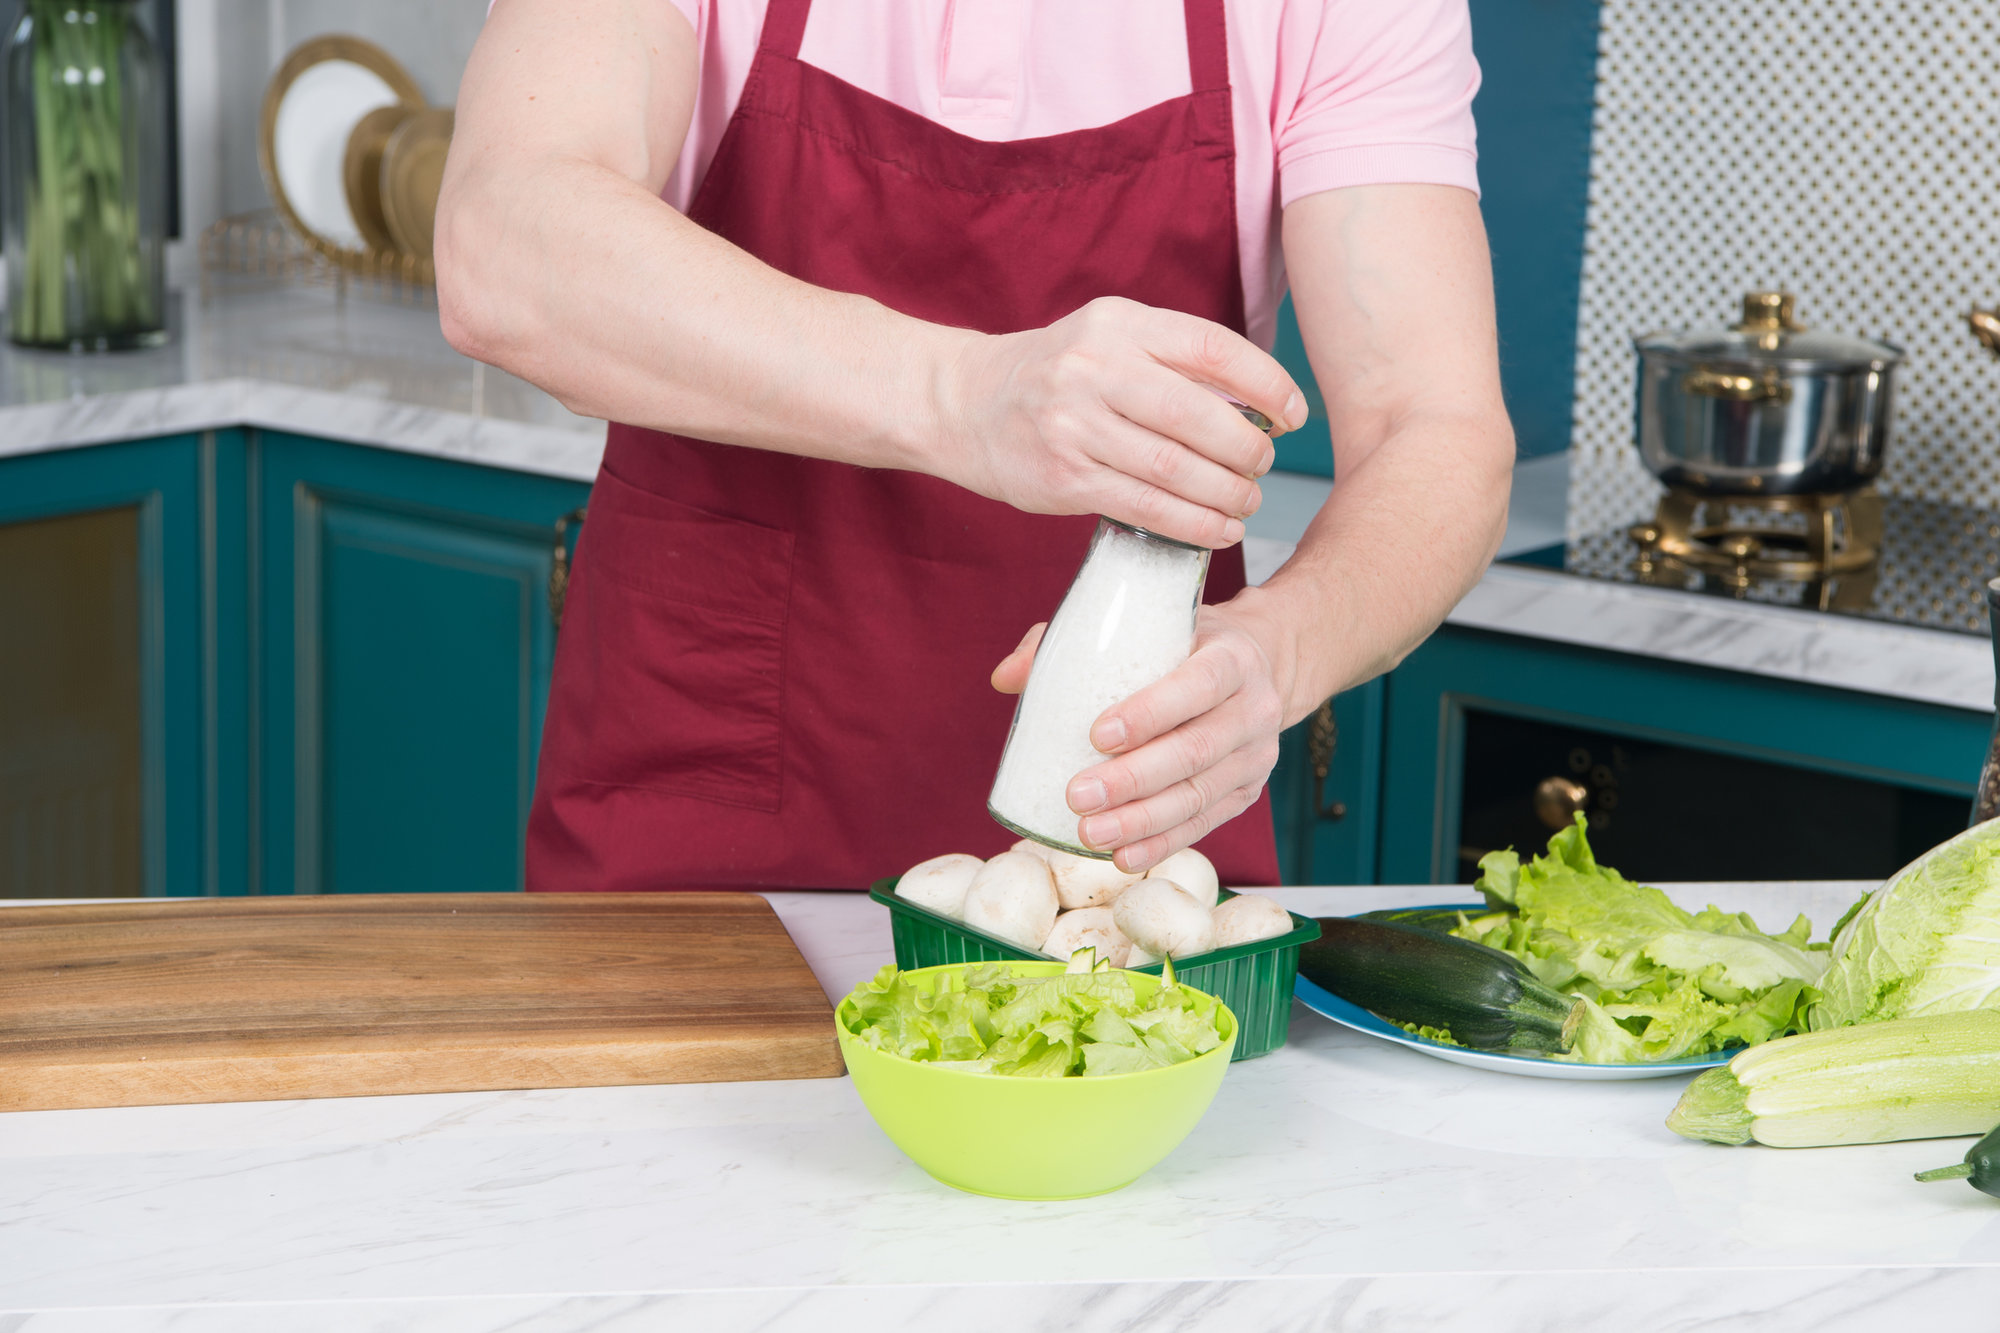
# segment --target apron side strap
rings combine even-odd
[[[812,0],[769,0],[766,11],[759,44],[761,50],[789,58],[796,58],[799,52],[806,23]]]
[[[1196,93],[1229,89],[1228,51],[1225,0],[1184,0],[1185,23],[1191,78],[1191,90]]]

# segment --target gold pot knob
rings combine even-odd
[[[1581,784],[1564,776],[1551,776],[1541,781],[1534,790],[1533,804],[1536,815],[1550,829],[1558,831],[1571,825],[1575,814],[1583,809],[1588,799],[1588,790]]]
[[[1791,294],[1777,291],[1760,291],[1747,294],[1742,300],[1742,318],[1737,327],[1739,331],[1749,333],[1797,332],[1804,328],[1795,318],[1795,299]]]

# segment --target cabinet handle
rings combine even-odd
[[[1309,725],[1307,742],[1309,759],[1313,774],[1313,806],[1316,817],[1330,822],[1342,820],[1348,812],[1344,802],[1336,801],[1329,803],[1325,800],[1325,785],[1328,779],[1338,737],[1338,731],[1332,701],[1329,697],[1315,713]]]
[[[1550,829],[1560,831],[1571,824],[1576,813],[1585,808],[1589,795],[1588,789],[1582,784],[1563,776],[1551,776],[1541,781],[1534,790],[1533,807],[1538,818]]]
[[[559,633],[563,615],[570,574],[570,558],[567,537],[568,530],[573,524],[580,525],[586,517],[586,509],[578,508],[560,517],[555,523],[551,570],[548,582],[548,603],[553,625]]]

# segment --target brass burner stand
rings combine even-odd
[[[1661,499],[1653,521],[1634,525],[1629,532],[1640,547],[1640,573],[1646,574],[1653,559],[1663,558],[1740,588],[1760,579],[1813,582],[1870,568],[1880,552],[1883,531],[1882,500],[1871,485],[1845,493],[1712,498],[1673,487]],[[1731,509],[1755,509],[1760,515],[1803,514],[1806,518],[1804,532],[1756,517],[1746,523],[1698,522],[1705,507],[1713,514]]]

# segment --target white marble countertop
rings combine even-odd
[[[1759,604],[1677,590],[1603,581],[1530,566],[1495,564],[1446,619],[1453,625],[1531,637],[1578,646],[1923,702],[1988,714],[1994,709],[1995,666],[1993,645],[1984,637],[1802,609]]]
[[[1449,624],[1567,644],[1991,713],[1996,692],[1992,644],[1978,636],[1660,588],[1596,580],[1538,566],[1495,564],[1446,619]],[[1502,560],[1563,542],[1568,459],[1560,455],[1524,460],[1516,468],[1508,525],[1498,556]],[[1245,556],[1255,583],[1279,568],[1331,485],[1319,478],[1273,474],[1265,480],[1265,507],[1249,521]]]
[[[170,341],[158,349],[102,355],[33,351],[0,341],[0,456],[244,425],[427,454],[584,481],[594,480],[603,447],[604,423],[573,415],[537,387],[460,355],[444,341],[434,308],[404,305],[353,295],[343,300],[331,288],[285,287],[232,289],[205,300],[191,291],[170,296]]]
[[[1070,1203],[1010,1203],[960,1194],[931,1180],[887,1143],[843,1079],[27,1113],[0,1116],[0,1327],[11,1333],[412,1330],[886,1330],[1424,1330],[1429,1333],[1602,1329],[1825,1330],[1989,1328],[2000,1293],[2000,1204],[1961,1185],[1915,1185],[1911,1172],[1959,1158],[1964,1139],[1797,1152],[1680,1141],[1661,1124],[1684,1080],[1568,1084],[1464,1069],[1346,1031],[1299,1010],[1285,1049],[1233,1067],[1206,1119],[1166,1162],[1124,1192]],[[859,895],[771,895],[829,994],[841,994],[891,953],[885,912]],[[1672,892],[1776,920],[1807,909],[1823,932],[1864,885],[1717,885]],[[1435,900],[1446,889],[1279,889],[1290,906],[1315,914]]]
[[[0,342],[0,457],[244,424],[585,481],[594,479],[603,444],[603,424],[572,414],[534,386],[462,356],[444,342],[433,310],[301,287],[174,295],[171,342],[153,351],[104,356],[33,352]],[[1986,712],[1993,706],[1994,674],[1990,648],[1977,637],[1582,579],[1540,569],[1497,566],[1449,618],[1455,624]],[[1251,521],[1245,552],[1254,582],[1278,568],[1322,502],[1330,482],[1309,475],[1271,474],[1263,508]],[[1568,459],[1556,456],[1525,460],[1517,467],[1503,558],[1562,541]]]

